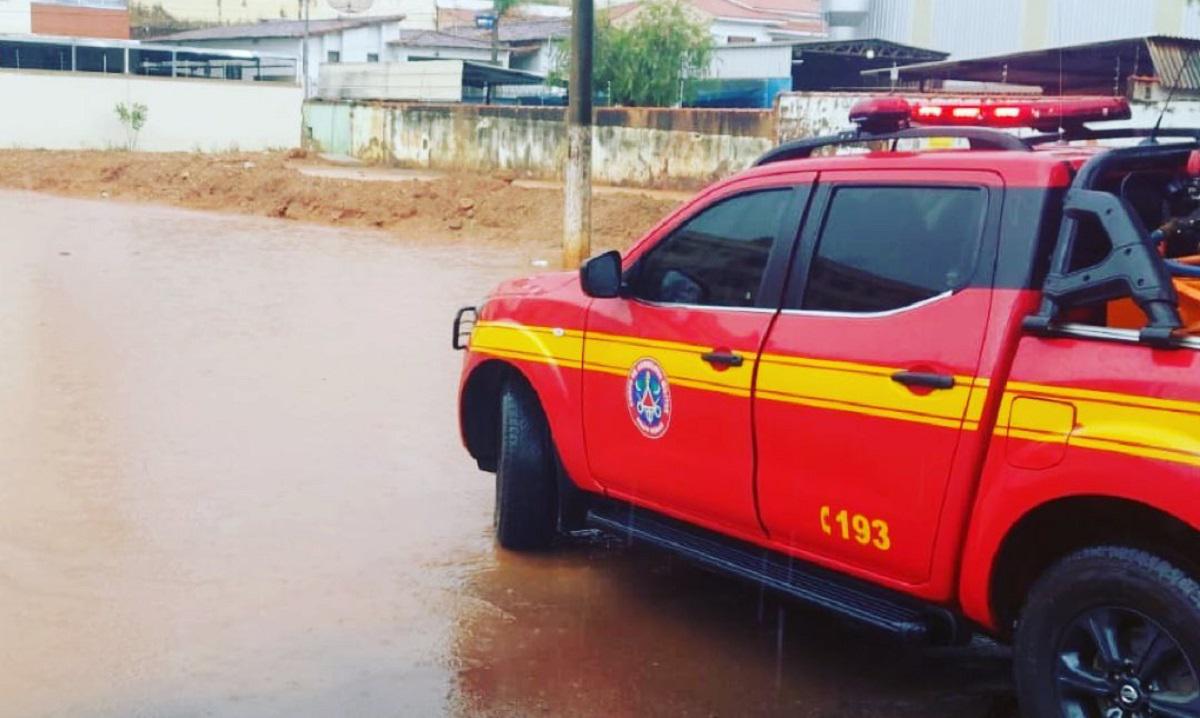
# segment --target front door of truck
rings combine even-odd
[[[761,534],[753,496],[754,457],[750,394],[759,350],[778,308],[791,252],[812,178],[811,174],[739,183],[705,199],[643,243],[626,260],[624,297],[594,300],[589,311],[584,347],[583,413],[588,462],[593,475],[614,496],[699,522],[744,534]]]
[[[919,175],[904,172],[822,173],[789,280],[783,308],[763,348],[755,394],[758,464],[757,489],[761,515],[771,537],[813,558],[911,583],[927,580],[943,500],[962,432],[977,432],[986,380],[976,378],[991,298],[992,257],[983,256],[998,217],[1002,191],[999,178],[989,172],[923,172]]]

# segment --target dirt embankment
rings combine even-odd
[[[552,250],[562,237],[562,196],[560,190],[514,187],[511,178],[465,175],[406,181],[367,181],[308,176],[293,166],[299,158],[282,153],[234,153],[222,155],[0,150],[0,187],[79,196],[157,202],[198,209],[228,211],[350,227],[370,227],[394,232],[406,239],[464,240],[510,244]],[[603,194],[593,197],[593,249],[623,248],[640,236],[677,203],[673,200],[629,194]]]

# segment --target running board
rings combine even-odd
[[[626,506],[608,504],[594,507],[587,514],[588,524],[604,532],[664,548],[700,565],[763,585],[804,603],[827,610],[871,627],[895,634],[906,640],[947,642],[960,636],[961,622],[950,612],[815,566],[807,562],[727,537],[647,511]]]

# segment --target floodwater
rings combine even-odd
[[[648,550],[595,541],[536,558],[498,552],[490,538],[492,478],[477,471],[458,443],[454,413],[458,358],[449,348],[449,317],[501,277],[525,269],[506,254],[244,217],[3,192],[0,201],[0,569],[0,715],[85,717],[282,716],[841,716],[999,718],[1011,709],[1005,653],[988,645],[925,651],[900,646]]]

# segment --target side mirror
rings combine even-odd
[[[581,285],[584,293],[593,298],[614,298],[619,296],[622,282],[621,267],[621,255],[617,250],[612,250],[590,258],[580,267],[580,275]]]

